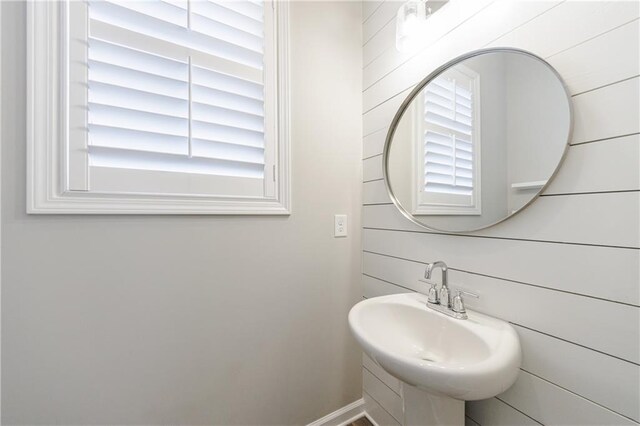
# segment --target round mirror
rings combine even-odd
[[[429,229],[448,232],[464,232],[482,229],[497,224],[525,208],[540,194],[554,176],[566,152],[572,126],[572,110],[570,97],[559,74],[543,59],[524,51],[500,48],[477,51],[464,55],[439,68],[420,83],[404,102],[395,117],[387,137],[383,156],[385,181],[392,200],[402,213],[414,222]]]

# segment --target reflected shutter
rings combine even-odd
[[[472,195],[474,187],[473,171],[473,139],[474,135],[473,116],[473,92],[471,87],[472,81],[465,79],[448,79],[440,76],[427,85],[424,94],[424,119],[425,125],[423,138],[424,146],[424,192],[464,195]]]

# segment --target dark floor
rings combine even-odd
[[[348,426],[373,426],[373,425],[365,416],[362,417],[347,425]]]

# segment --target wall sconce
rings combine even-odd
[[[396,48],[401,52],[415,52],[420,48],[425,40],[425,35],[427,27],[426,21],[431,15],[431,9],[427,4],[429,0],[409,0],[400,7],[397,13],[396,26]]]

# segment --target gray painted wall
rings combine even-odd
[[[306,424],[361,397],[360,353],[347,328],[347,311],[360,296],[361,122],[361,5],[356,2],[298,2],[291,4],[293,211],[291,217],[119,216],[26,216],[25,211],[25,4],[2,1],[2,419],[4,424]],[[333,239],[333,214],[349,214],[350,236],[345,239]]]
[[[519,334],[523,350],[522,370],[513,388],[495,398],[466,404],[468,425],[636,425],[640,418],[640,197],[640,59],[639,2],[612,1],[451,1],[430,18],[426,49],[414,55],[395,51],[394,27],[398,1],[363,2],[363,179],[363,280],[365,297],[423,289],[416,280],[423,275],[425,263],[443,259],[451,266],[450,282],[480,294],[481,299],[467,301],[470,308],[510,321]],[[496,227],[466,235],[444,235],[417,228],[398,213],[386,195],[382,178],[381,151],[393,114],[414,85],[440,65],[470,50],[507,45],[531,51],[548,60],[566,80],[575,108],[574,132],[564,166],[542,196],[524,211]],[[365,409],[382,425],[402,423],[401,384],[365,357],[363,364]]]

